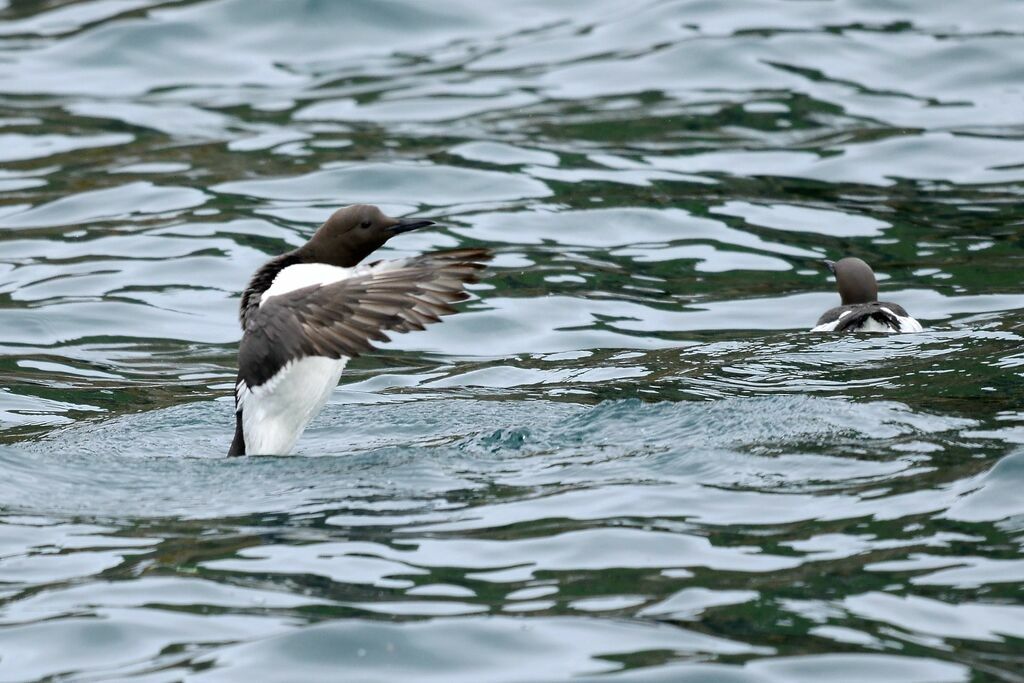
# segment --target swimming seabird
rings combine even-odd
[[[812,332],[850,332],[859,331],[897,333],[921,332],[923,328],[919,322],[910,316],[902,306],[894,303],[878,301],[878,286],[874,273],[868,264],[859,258],[847,257],[835,262],[828,260],[823,262],[835,276],[841,299],[841,305],[827,310],[818,320]]]
[[[288,454],[311,419],[321,411],[350,358],[374,349],[371,342],[388,342],[387,332],[419,330],[456,310],[450,304],[468,298],[463,285],[476,281],[491,253],[484,249],[468,248],[359,265],[364,259],[394,236],[434,224],[430,220],[389,218],[375,205],[354,205],[337,210],[303,246],[270,260],[256,271],[241,297],[240,316],[243,334],[239,350],[235,400],[236,430],[228,455]]]

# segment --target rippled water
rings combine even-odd
[[[1024,6],[1017,0],[959,4],[901,0],[567,2],[154,0],[0,1],[0,656],[0,680],[430,680],[899,681],[1024,681],[1024,342],[1024,210]],[[498,252],[493,269],[460,314],[352,364],[328,407],[299,444],[299,457],[229,459],[237,298],[249,275],[267,257],[302,243],[335,206],[372,202],[395,214],[433,217],[444,228],[396,239],[384,256],[483,244]],[[837,298],[819,259],[857,254],[876,266],[885,295],[926,323],[926,333],[899,337],[807,335],[806,331]]]

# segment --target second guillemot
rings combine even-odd
[[[240,310],[243,337],[240,343],[235,398],[236,431],[228,455],[288,454],[311,419],[322,409],[350,358],[373,349],[371,343],[388,341],[385,331],[402,332],[419,329],[454,311],[450,304],[468,298],[463,285],[474,282],[491,254],[486,249],[461,249],[360,265],[363,260],[395,235],[431,225],[432,221],[390,218],[373,205],[354,205],[337,210],[302,247],[272,259],[257,270],[242,296]]]
[[[848,332],[859,331],[897,333],[921,332],[923,328],[919,322],[910,316],[901,305],[878,301],[878,286],[874,273],[868,264],[859,258],[847,257],[836,262],[825,260],[825,264],[834,275],[841,298],[841,305],[827,310],[818,320],[812,332]]]

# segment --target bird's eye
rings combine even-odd
[[[360,225],[361,228],[366,229],[370,227],[371,227],[372,223],[370,220],[364,220]]]

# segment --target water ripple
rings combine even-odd
[[[1022,329],[1020,196],[1024,179],[1019,3],[828,2],[663,0],[488,3],[189,1],[0,2],[0,483],[0,680],[336,680],[341,667],[356,680],[521,680],[1020,681],[1022,621]],[[383,258],[470,245],[495,249],[494,264],[459,315],[350,364],[340,390],[300,442],[298,457],[228,460],[239,290],[264,259],[301,244],[336,206],[373,201],[395,215],[426,215],[440,224],[383,248]],[[821,259],[858,255],[876,267],[883,294],[926,324],[924,334],[893,337],[808,335],[806,331],[838,298]]]

